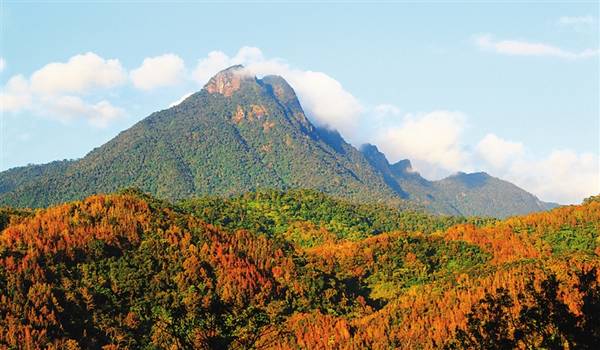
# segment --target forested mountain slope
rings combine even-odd
[[[357,200],[372,201],[399,202],[400,198],[376,174],[359,152],[340,138],[334,143],[324,139],[322,135],[331,139],[332,133],[316,129],[306,117],[291,87],[280,77],[268,76],[260,80],[243,74],[240,67],[236,66],[217,74],[203,89],[176,106],[153,114],[79,160],[48,169],[34,171],[25,168],[8,171],[0,175],[0,202],[18,205],[38,207],[71,199],[81,198],[92,193],[115,191],[124,187],[135,186],[166,199],[179,199],[202,194],[225,195],[238,194],[259,188],[311,188]]]
[[[471,215],[501,217],[505,217],[519,213],[526,213],[551,209],[559,205],[553,203],[542,202],[538,198],[509,182],[491,176],[483,172],[467,174],[461,172],[438,181],[429,181],[413,170],[410,162],[407,158],[391,165],[384,155],[374,145],[366,144],[361,147],[362,152],[368,160],[380,173],[390,187],[401,189],[406,199],[419,204],[435,213],[455,215]]]
[[[0,343],[10,347],[63,349],[172,348],[294,349],[415,348],[570,348],[592,349],[600,340],[600,277],[598,273],[600,249],[600,199],[592,197],[582,205],[561,207],[548,212],[512,218],[504,221],[432,217],[419,213],[356,205],[309,191],[253,193],[225,201],[214,197],[172,204],[133,190],[116,195],[100,195],[34,212],[5,208],[0,214]]]
[[[154,113],[80,159],[16,168],[0,173],[0,203],[22,207],[42,207],[99,193],[114,192],[126,187],[135,186],[164,199],[175,200],[206,194],[225,196],[237,195],[259,189],[284,189],[307,188],[359,202],[381,203],[404,208],[407,201],[436,213],[455,215],[480,215],[501,217],[548,209],[536,197],[509,183],[487,176],[475,186],[461,175],[432,183],[411,172],[408,160],[391,165],[374,146],[365,147],[362,153],[349,144],[335,131],[315,127],[306,116],[292,88],[279,76],[267,76],[260,79],[250,75],[240,66],[234,66],[215,75],[204,88],[174,107]]]

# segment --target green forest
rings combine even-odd
[[[170,203],[133,188],[114,194],[100,195],[43,209],[14,209],[6,206],[0,210],[0,346],[9,349],[385,349],[593,349],[600,341],[600,237],[600,197],[591,197],[580,205],[564,206],[549,211],[504,219],[436,216],[414,209],[402,210],[380,204],[364,204],[329,196],[313,190],[261,191],[230,197],[204,196]]]
[[[157,197],[175,201],[209,195],[225,197],[240,196],[263,189],[310,189],[336,197],[362,203],[377,203],[398,208],[424,209],[431,213],[459,216],[491,216],[500,218],[550,209],[557,204],[543,202],[533,195],[511,183],[483,173],[461,173],[436,181],[429,181],[413,170],[409,160],[405,159],[392,164],[374,145],[364,144],[359,150],[346,141],[337,131],[313,124],[306,115],[293,89],[282,77],[270,75],[261,78],[240,74],[243,67],[233,66],[216,74],[202,90],[193,94],[180,104],[151,114],[104,144],[92,150],[82,158],[14,168],[0,172],[0,204],[16,207],[45,207],[84,198],[95,193],[112,193],[128,187],[136,187]],[[224,94],[218,91],[218,86],[237,86]]]

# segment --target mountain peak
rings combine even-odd
[[[455,174],[448,177],[441,181],[457,181],[462,184],[469,187],[478,187],[483,186],[491,180],[499,180],[494,178],[485,172],[481,172],[467,173],[459,171]]]
[[[234,65],[219,72],[211,78],[204,88],[211,94],[218,93],[223,95],[229,98],[236,91],[240,89],[241,83],[244,80],[254,78],[245,73],[244,66],[240,65]]]
[[[409,159],[404,159],[395,163],[390,166],[395,172],[404,173],[413,173],[414,171],[412,167],[412,165]]]
[[[360,150],[371,162],[375,164],[380,168],[384,167],[389,169],[393,174],[398,176],[402,176],[408,173],[413,173],[411,162],[407,159],[401,160],[393,164],[390,164],[386,157],[375,145],[368,143],[361,145]]]
[[[472,179],[485,180],[491,178],[492,176],[485,172],[479,172],[467,173],[460,171],[453,175],[449,176],[453,178],[468,179]]]
[[[533,196],[516,186],[483,173],[458,174],[439,181],[428,181],[412,170],[410,161],[404,160],[391,164],[375,145],[365,144],[359,151],[345,141],[337,131],[313,125],[307,117],[293,89],[283,77],[269,74],[258,79],[247,67],[236,64],[215,74],[200,92],[195,94],[182,106],[156,112],[79,160],[15,169],[0,173],[0,205],[40,206],[80,198],[91,193],[112,192],[124,187],[135,186],[164,198],[175,200],[206,194],[228,196],[264,188],[307,188],[362,202],[375,202],[403,206],[405,199],[434,212],[455,215],[481,215],[504,216],[546,209],[546,205]]]
[[[368,152],[377,153],[375,154],[381,153],[376,145],[374,145],[370,143],[365,143],[360,146],[360,150],[363,152]]]
[[[374,145],[369,143],[365,143],[360,146],[360,151],[373,163],[377,163],[379,167],[386,167],[390,165],[385,155]]]
[[[288,103],[297,101],[297,97],[294,90],[284,78],[278,75],[267,75],[262,78],[261,82],[268,85],[272,89],[272,93],[277,97],[277,99],[285,103]]]

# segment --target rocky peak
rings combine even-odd
[[[235,91],[239,90],[243,80],[254,78],[245,73],[243,65],[235,65],[221,71],[211,78],[204,88],[211,94],[218,93],[228,97],[232,96]]]
[[[405,159],[397,162],[392,165],[391,166],[394,172],[398,172],[403,173],[413,172],[412,165],[409,159]]]
[[[468,187],[479,187],[485,185],[489,181],[495,178],[484,172],[467,173],[463,172],[457,172],[457,173],[448,177],[441,181],[454,181],[464,185]]]
[[[451,177],[465,179],[487,179],[491,177],[490,175],[485,172],[479,172],[467,173],[460,171],[455,174],[450,176]]]
[[[293,89],[283,77],[276,75],[267,75],[262,78],[261,82],[269,86],[272,91],[272,93],[276,96],[278,100],[284,103],[297,102],[297,97]]]
[[[407,159],[401,160],[393,164],[390,164],[385,155],[374,145],[367,143],[361,146],[360,150],[370,163],[381,171],[397,177],[404,178],[408,176],[415,176],[420,177],[412,168],[411,162]]]
[[[376,146],[372,144],[367,143],[360,146],[360,150],[365,156],[369,161],[372,164],[381,169],[388,168],[389,164],[388,160],[383,153],[379,151],[379,150]]]

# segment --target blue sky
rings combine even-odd
[[[278,73],[292,83],[313,122],[337,128],[352,144],[376,143],[392,161],[410,157],[416,169],[429,178],[440,178],[460,170],[486,172],[511,181],[544,199],[570,204],[600,191],[599,158],[599,2],[493,3],[298,3],[116,3],[24,3],[3,1],[1,17],[0,76],[2,99],[0,170],[33,163],[81,157],[152,112],[169,106],[186,94],[200,89],[205,79],[226,64],[243,63],[256,74]]]

